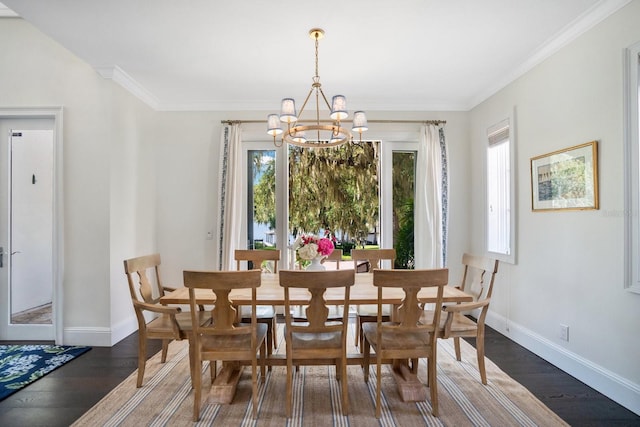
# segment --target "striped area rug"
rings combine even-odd
[[[203,405],[200,422],[192,423],[193,396],[189,379],[187,342],[175,342],[170,345],[170,354],[165,364],[159,363],[160,355],[156,355],[147,362],[144,386],[137,390],[135,372],[76,422],[73,426],[285,426],[369,426],[378,424],[384,426],[567,426],[564,422],[523,387],[504,373],[488,359],[486,368],[489,384],[485,386],[481,384],[476,362],[475,349],[462,341],[462,362],[456,361],[452,340],[440,340],[438,351],[438,389],[441,415],[437,418],[432,416],[430,402],[406,403],[400,400],[390,367],[383,368],[382,389],[382,416],[379,421],[375,417],[375,366],[371,367],[369,385],[364,382],[361,367],[349,365],[348,374],[351,413],[346,417],[342,415],[339,383],[335,379],[335,367],[303,366],[294,377],[294,389],[293,416],[288,421],[285,416],[286,367],[274,367],[260,384],[258,420],[252,420],[250,368],[244,370],[233,402],[228,405]],[[419,370],[421,381],[426,384],[426,361],[421,360]],[[209,376],[204,363],[203,383],[207,384]],[[280,337],[279,353],[284,352],[284,343]]]

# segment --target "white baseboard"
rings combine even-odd
[[[102,347],[110,347],[137,330],[138,326],[137,321],[135,317],[131,317],[122,321],[110,328],[102,327],[69,327],[64,329],[64,345],[78,345]]]
[[[640,415],[640,386],[588,360],[517,324],[510,320],[489,311],[486,321],[487,325],[574,377],[633,412]]]

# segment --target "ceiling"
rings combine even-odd
[[[630,1],[618,0],[331,0],[312,2],[297,0],[258,1],[168,0],[1,0],[0,17],[13,11],[95,68],[100,74],[117,82],[157,110],[218,110],[223,111],[278,110],[281,97],[294,97],[300,104],[310,88],[314,71],[314,44],[307,32],[314,27],[324,28],[326,35],[319,43],[319,74],[327,97],[340,93],[347,96],[350,109],[426,111],[469,110]]]

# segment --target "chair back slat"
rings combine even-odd
[[[472,295],[475,301],[485,299],[491,297],[494,280],[498,270],[498,260],[481,256],[471,255],[466,253],[463,254],[462,263],[464,268],[462,281],[459,286],[465,292]],[[488,272],[490,277],[486,278]]]
[[[439,321],[439,316],[442,306],[444,288],[448,283],[448,269],[416,270],[401,270],[397,269],[389,270],[374,269],[373,274],[373,284],[378,287],[378,303],[379,321],[382,329],[394,329],[411,331],[421,329],[432,331],[436,329]],[[383,287],[396,288],[402,288],[404,292],[404,298],[398,309],[396,323],[392,326],[381,324]],[[429,287],[437,287],[437,296],[434,309],[437,313],[438,319],[431,324],[425,324],[420,321],[423,310],[423,306],[419,299],[419,291]]]
[[[207,289],[212,291],[215,296],[215,303],[211,312],[213,321],[211,326],[202,326],[195,328],[198,333],[234,334],[251,333],[251,327],[237,326],[237,310],[229,297],[230,292],[236,289],[252,289],[252,309],[255,314],[256,290],[261,284],[261,270],[255,270],[231,271],[184,271],[183,274],[185,287],[189,288],[191,311],[195,311],[198,304],[196,297],[195,289]]]
[[[160,297],[164,295],[158,267],[161,263],[160,254],[152,254],[124,260],[124,269],[128,280],[130,293],[133,300],[154,304],[158,303]],[[151,279],[148,274],[152,274]]]

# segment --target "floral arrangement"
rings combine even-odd
[[[297,251],[299,258],[307,260],[311,260],[317,257],[327,257],[334,251],[334,245],[330,238],[323,237],[311,236],[307,235],[303,235],[298,237],[294,243],[292,248]]]

